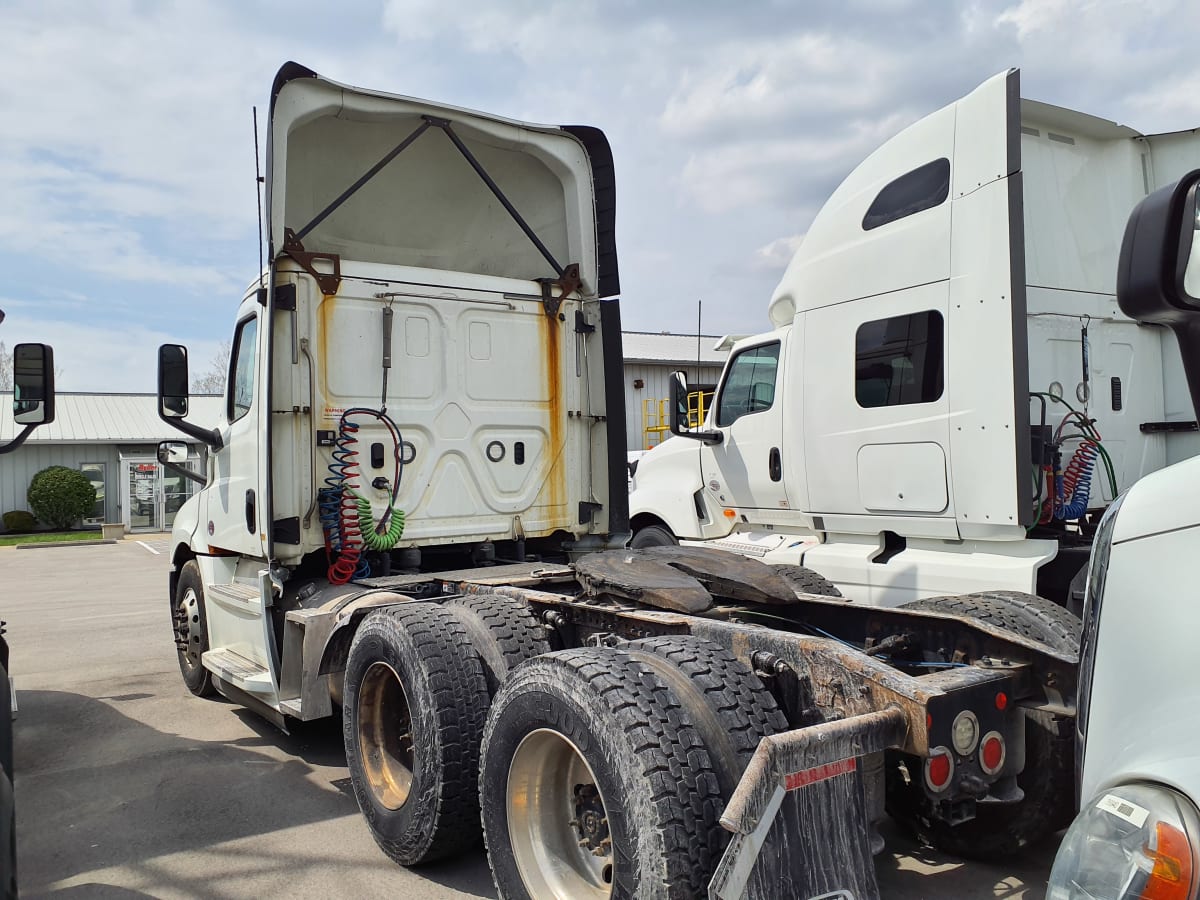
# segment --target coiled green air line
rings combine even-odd
[[[384,551],[392,549],[403,534],[405,519],[403,510],[389,506],[377,526],[374,521],[370,501],[354,491],[349,491],[356,501],[359,523],[364,544],[369,550]],[[389,522],[386,531],[382,531],[384,522]]]

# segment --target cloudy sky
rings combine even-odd
[[[338,81],[470,107],[528,121],[599,125],[613,145],[618,179],[618,240],[626,328],[691,331],[702,299],[705,333],[752,332],[767,328],[766,300],[823,199],[855,164],[888,136],[1010,66],[1022,67],[1023,95],[1117,120],[1147,133],[1200,126],[1199,5],[1192,0],[978,0],[749,0],[721,3],[704,0],[414,0],[254,2],[250,0],[0,0],[0,306],[7,314],[0,340],[52,342],[64,390],[154,390],[154,349],[165,340],[187,343],[198,371],[228,332],[242,291],[258,267],[251,106],[265,110],[274,71],[290,58]]]

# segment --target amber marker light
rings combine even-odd
[[[1145,886],[1140,895],[1140,900],[1189,900],[1193,871],[1192,855],[1185,833],[1168,823],[1159,820],[1155,827],[1155,848],[1143,847],[1144,854],[1153,861],[1153,867]]]

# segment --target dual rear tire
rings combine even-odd
[[[484,835],[496,884],[504,898],[702,897],[730,836],[719,827],[720,814],[762,736],[787,728],[773,697],[751,671],[719,646],[689,636],[635,640],[617,647],[565,650],[523,664],[495,698],[484,739],[481,781]]]
[[[376,842],[395,861],[408,866],[445,857],[478,843],[481,828],[500,895],[506,898],[692,897],[703,894],[729,837],[719,826],[719,815],[762,736],[788,727],[771,694],[748,668],[720,646],[692,637],[662,637],[624,643],[618,647],[553,651],[528,607],[510,598],[482,594],[441,604],[409,603],[371,613],[359,627],[347,660],[343,732],[354,791]]]

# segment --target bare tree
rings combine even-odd
[[[193,379],[192,392],[199,394],[219,394],[224,392],[226,382],[231,346],[230,341],[224,340],[219,343],[217,351],[212,358],[206,371]]]
[[[0,391],[11,391],[13,388],[13,356],[10,350],[8,351],[4,342],[0,340]]]

